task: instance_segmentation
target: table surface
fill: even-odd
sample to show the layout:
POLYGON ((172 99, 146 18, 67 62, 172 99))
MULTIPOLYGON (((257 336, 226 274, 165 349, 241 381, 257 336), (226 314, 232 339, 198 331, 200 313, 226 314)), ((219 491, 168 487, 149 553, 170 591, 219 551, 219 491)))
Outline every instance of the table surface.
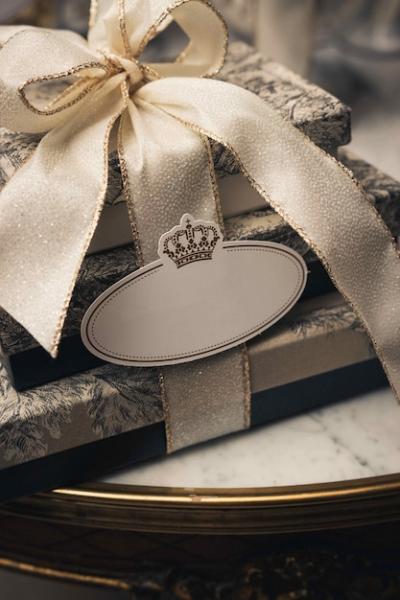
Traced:
POLYGON ((184 451, 169 457, 115 473, 102 480, 111 483, 152 486, 180 487, 249 488, 320 483, 400 473, 400 408, 390 389, 384 389, 296 417, 184 451))

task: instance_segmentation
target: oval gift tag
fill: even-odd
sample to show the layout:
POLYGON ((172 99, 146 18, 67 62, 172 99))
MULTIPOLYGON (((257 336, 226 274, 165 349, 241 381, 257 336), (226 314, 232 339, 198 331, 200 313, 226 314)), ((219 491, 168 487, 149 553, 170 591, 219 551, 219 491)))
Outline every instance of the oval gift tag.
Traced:
POLYGON ((303 292, 307 276, 306 266, 302 258, 294 251, 285 246, 269 242, 223 242, 221 232, 215 223, 196 221, 189 215, 183 215, 180 225, 161 237, 159 245, 160 259, 136 271, 108 289, 90 306, 82 321, 81 332, 83 341, 90 352, 108 362, 136 366, 158 366, 188 362, 221 352, 245 342, 274 324, 292 308, 303 292))

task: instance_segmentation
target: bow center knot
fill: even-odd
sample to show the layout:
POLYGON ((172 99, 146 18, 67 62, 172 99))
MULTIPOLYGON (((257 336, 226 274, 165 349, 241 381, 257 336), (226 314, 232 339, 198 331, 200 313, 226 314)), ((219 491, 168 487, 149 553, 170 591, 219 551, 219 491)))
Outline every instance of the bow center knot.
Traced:
POLYGON ((120 55, 108 52, 103 52, 111 76, 116 74, 125 73, 129 82, 129 88, 131 92, 137 90, 144 82, 145 77, 144 74, 144 67, 135 59, 127 58, 120 55))

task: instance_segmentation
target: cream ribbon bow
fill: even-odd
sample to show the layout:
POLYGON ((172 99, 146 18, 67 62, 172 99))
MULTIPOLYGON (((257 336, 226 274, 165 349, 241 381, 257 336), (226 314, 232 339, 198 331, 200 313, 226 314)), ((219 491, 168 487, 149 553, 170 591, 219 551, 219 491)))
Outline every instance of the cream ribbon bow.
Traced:
POLYGON ((230 149, 253 186, 314 249, 339 289, 350 302, 367 329, 394 388, 400 392, 400 261, 389 231, 349 173, 255 95, 236 86, 212 79, 224 61, 227 36, 223 21, 205 0, 100 0, 92 3, 91 26, 87 42, 71 32, 22 28, 13 34, 0 50, 0 125, 11 130, 45 134, 33 155, 3 189, 0 199, 0 305, 27 329, 54 357, 76 278, 101 213, 105 196, 111 130, 118 124, 118 149, 131 211, 132 226, 145 214, 146 203, 160 203, 160 221, 143 241, 142 252, 145 263, 154 257, 163 214, 178 220, 189 197, 197 218, 205 217, 201 208, 214 192, 212 167, 205 138, 214 139, 230 149), (174 63, 143 64, 139 61, 146 44, 173 18, 191 40, 185 53, 174 63), (29 98, 30 85, 74 75, 76 81, 46 108, 32 104, 29 98))

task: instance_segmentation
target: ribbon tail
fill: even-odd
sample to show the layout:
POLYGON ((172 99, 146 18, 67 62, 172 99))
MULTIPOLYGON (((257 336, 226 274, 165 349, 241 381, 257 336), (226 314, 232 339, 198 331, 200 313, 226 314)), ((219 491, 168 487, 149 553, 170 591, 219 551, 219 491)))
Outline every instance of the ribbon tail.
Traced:
POLYGON ((360 187, 348 171, 333 158, 322 151, 260 98, 241 88, 220 81, 177 78, 152 82, 139 92, 146 101, 155 103, 169 114, 198 132, 220 142, 232 151, 252 185, 281 216, 301 235, 320 258, 338 289, 351 305, 368 332, 396 395, 400 396, 400 259, 391 234, 360 187))
MULTIPOLYGON (((214 178, 214 169, 208 146, 208 141, 156 107, 135 98, 135 104, 129 102, 129 108, 121 119, 119 138, 119 155, 135 238, 141 250, 143 264, 156 260, 159 240, 162 234, 178 224, 184 213, 190 213, 197 219, 216 221, 220 220, 217 193, 214 178)), ((247 355, 242 348, 227 351, 219 356, 196 361, 190 364, 166 367, 159 372, 166 423, 168 452, 215 437, 243 429, 249 426, 250 387, 248 373, 247 355)))
POLYGON ((33 155, 15 174, 2 190, 0 218, 0 272, 1 276, 0 297, 0 306, 24 327, 52 356, 56 356, 62 329, 70 300, 80 267, 96 227, 103 205, 106 192, 108 172, 108 147, 111 128, 125 106, 119 87, 110 91, 103 88, 87 98, 73 121, 47 134, 42 140, 33 155))

